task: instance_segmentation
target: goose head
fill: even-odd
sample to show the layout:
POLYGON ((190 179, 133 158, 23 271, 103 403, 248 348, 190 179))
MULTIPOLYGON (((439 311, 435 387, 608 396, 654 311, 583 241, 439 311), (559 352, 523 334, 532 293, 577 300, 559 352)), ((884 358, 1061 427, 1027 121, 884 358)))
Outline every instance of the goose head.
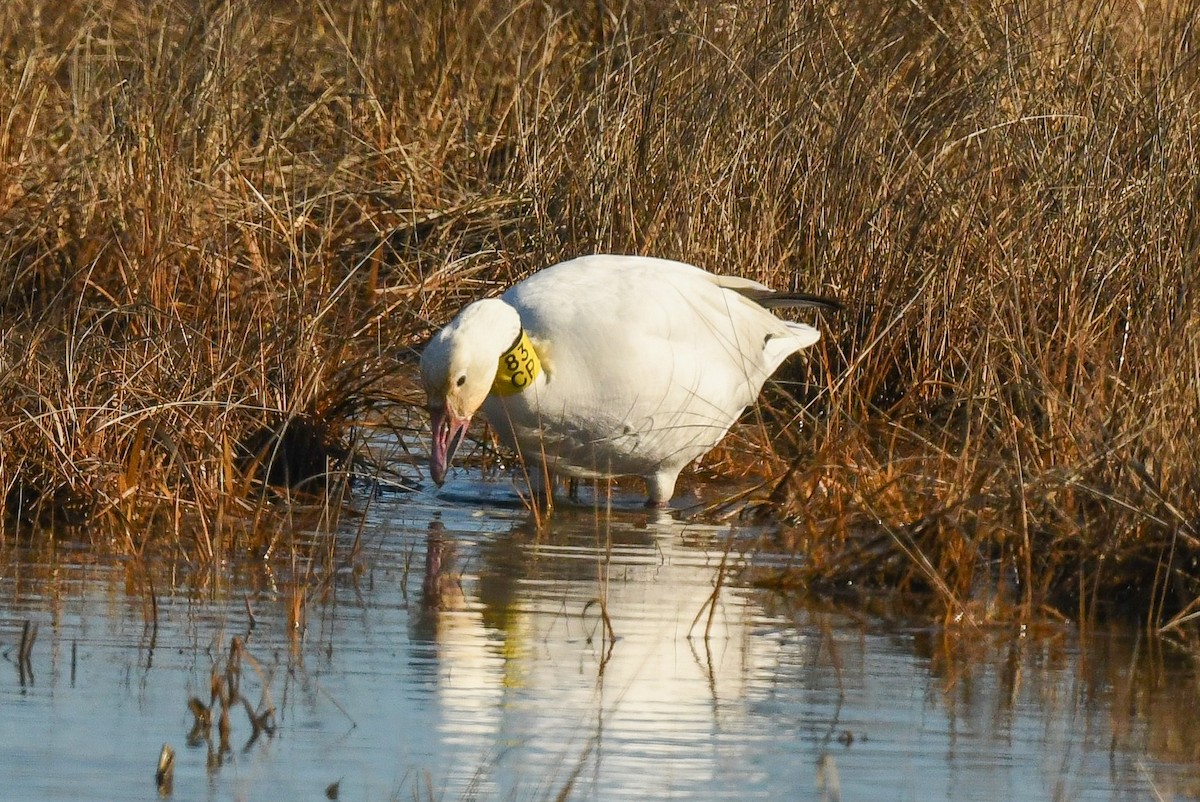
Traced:
POLYGON ((422 353, 421 373, 431 419, 433 439, 429 470, 435 483, 441 485, 455 453, 464 438, 471 419, 490 393, 497 374, 499 358, 522 331, 519 315, 514 308, 502 300, 493 298, 477 301, 464 308, 455 319, 433 337, 422 353))

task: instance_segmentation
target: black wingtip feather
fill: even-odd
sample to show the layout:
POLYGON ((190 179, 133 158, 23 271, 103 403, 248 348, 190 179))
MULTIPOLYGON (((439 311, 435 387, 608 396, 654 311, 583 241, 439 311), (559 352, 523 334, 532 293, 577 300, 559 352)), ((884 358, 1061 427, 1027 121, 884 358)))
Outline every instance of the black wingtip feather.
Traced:
POLYGON ((762 290, 748 290, 741 293, 766 309, 785 308, 816 308, 828 311, 841 311, 844 307, 841 302, 832 298, 805 293, 785 292, 777 292, 762 290))

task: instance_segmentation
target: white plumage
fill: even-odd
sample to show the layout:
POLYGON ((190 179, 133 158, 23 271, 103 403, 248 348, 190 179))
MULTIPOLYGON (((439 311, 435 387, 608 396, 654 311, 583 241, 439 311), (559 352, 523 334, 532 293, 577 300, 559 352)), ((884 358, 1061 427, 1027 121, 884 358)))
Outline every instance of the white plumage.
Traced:
POLYGON ((480 408, 503 442, 552 474, 582 478, 635 475, 646 480, 650 504, 663 505, 671 498, 681 468, 713 448, 758 394, 766 380, 788 356, 818 341, 820 333, 810 325, 779 320, 766 307, 795 306, 839 307, 835 301, 808 295, 776 294, 756 281, 714 274, 681 262, 638 256, 593 255, 554 265, 513 286, 500 297, 473 302, 432 339, 422 355, 421 369, 433 425, 432 476, 439 485, 474 413, 480 408))

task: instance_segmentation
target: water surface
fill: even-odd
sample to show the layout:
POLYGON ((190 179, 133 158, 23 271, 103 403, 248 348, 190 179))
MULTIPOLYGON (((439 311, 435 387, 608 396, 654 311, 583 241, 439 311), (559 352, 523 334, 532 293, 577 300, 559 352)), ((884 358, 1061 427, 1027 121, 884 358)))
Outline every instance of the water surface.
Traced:
POLYGON ((1195 671, 1169 649, 1121 630, 1096 634, 1083 643, 1069 624, 1023 633, 1009 629, 948 633, 796 601, 745 586, 743 547, 762 533, 621 505, 612 513, 562 508, 540 533, 505 485, 458 480, 443 493, 397 493, 361 500, 367 515, 314 540, 314 556, 335 553, 335 570, 246 560, 192 572, 161 559, 149 565, 96 560, 85 550, 32 560, 15 550, 0 572, 0 646, 8 666, 0 675, 0 799, 154 799, 156 759, 164 742, 177 750, 173 799, 321 799, 335 781, 340 799, 843 799, 847 800, 1184 799, 1200 795, 1195 671), (190 734, 195 720, 187 699, 208 700, 213 665, 223 672, 234 636, 246 644, 240 688, 251 707, 275 706, 274 733, 256 737, 242 708, 231 710, 229 748, 190 734), (18 656, 26 621, 39 627, 27 666, 18 656))

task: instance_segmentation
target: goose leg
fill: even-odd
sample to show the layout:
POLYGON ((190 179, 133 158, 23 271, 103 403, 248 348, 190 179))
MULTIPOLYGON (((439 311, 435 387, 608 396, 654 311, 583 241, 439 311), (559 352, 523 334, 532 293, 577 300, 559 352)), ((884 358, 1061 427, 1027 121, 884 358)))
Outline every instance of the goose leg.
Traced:
POLYGON ((668 470, 661 471, 645 479, 647 485, 648 497, 646 506, 652 508, 667 508, 673 494, 679 470, 672 471, 668 470))
POLYGON ((549 513, 553 508, 553 499, 556 482, 556 476, 543 466, 535 463, 529 466, 528 482, 532 500, 538 508, 549 513))

